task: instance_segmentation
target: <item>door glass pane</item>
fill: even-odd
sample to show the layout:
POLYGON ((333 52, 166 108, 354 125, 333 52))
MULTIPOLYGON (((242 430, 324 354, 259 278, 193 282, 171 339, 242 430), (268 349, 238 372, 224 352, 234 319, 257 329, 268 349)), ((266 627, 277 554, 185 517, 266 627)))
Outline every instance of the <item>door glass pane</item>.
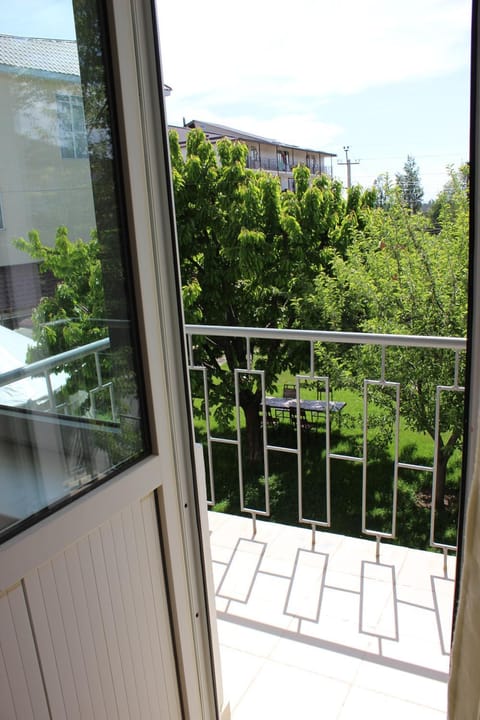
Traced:
POLYGON ((120 173, 104 23, 93 0, 75 1, 33 3, 28 18, 21 7, 2 14, 0 21, 0 271, 0 540, 8 537, 143 457, 149 450, 138 349, 138 341, 120 173))

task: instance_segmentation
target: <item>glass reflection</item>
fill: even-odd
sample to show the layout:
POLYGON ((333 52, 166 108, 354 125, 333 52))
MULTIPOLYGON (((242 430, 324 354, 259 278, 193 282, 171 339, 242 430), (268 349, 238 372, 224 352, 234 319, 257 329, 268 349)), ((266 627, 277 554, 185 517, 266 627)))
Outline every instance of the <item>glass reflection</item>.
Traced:
MULTIPOLYGON (((40 17, 31 19, 29 36, 0 34, 0 202, 0 451, 2 459, 2 481, 0 485, 0 539, 5 539, 51 510, 99 483, 146 454, 148 447, 129 256, 123 206, 109 70, 105 26, 95 1, 63 2, 65 14, 73 10, 75 38, 63 40, 41 38, 40 17)), ((48 2, 42 9, 42 15, 49 11, 48 2)))

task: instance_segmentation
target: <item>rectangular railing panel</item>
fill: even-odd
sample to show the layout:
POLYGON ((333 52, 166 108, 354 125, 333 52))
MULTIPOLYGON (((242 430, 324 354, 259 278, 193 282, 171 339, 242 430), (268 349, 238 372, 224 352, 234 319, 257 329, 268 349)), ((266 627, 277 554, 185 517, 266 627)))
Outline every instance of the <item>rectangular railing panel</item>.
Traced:
POLYGON ((442 393, 464 393, 464 388, 459 380, 460 354, 466 350, 466 340, 462 338, 430 336, 392 335, 385 334, 263 328, 186 325, 190 371, 203 372, 206 434, 210 482, 210 505, 215 505, 214 471, 211 446, 216 443, 227 443, 236 446, 238 455, 240 503, 242 512, 251 514, 254 524, 256 516, 268 517, 270 513, 269 482, 269 453, 285 453, 297 456, 298 522, 312 527, 312 545, 315 541, 315 530, 322 527, 330 528, 332 523, 331 514, 332 491, 331 460, 337 460, 362 465, 362 533, 377 540, 377 557, 381 540, 395 538, 397 531, 397 514, 398 477, 400 469, 432 474, 432 485, 430 527, 430 545, 447 553, 456 549, 456 545, 437 541, 435 532, 436 516, 435 501, 437 490, 437 477, 441 419, 440 397, 442 393), (401 384, 393 377, 387 377, 385 355, 387 347, 444 349, 454 352, 451 386, 438 384, 436 391, 435 435, 432 465, 423 465, 401 461, 400 454, 401 384), (331 413, 339 410, 338 406, 330 403, 330 377, 315 373, 315 342, 351 345, 372 345, 381 348, 381 362, 380 377, 363 380, 363 456, 331 452, 331 413), (295 375, 296 396, 288 402, 294 410, 296 418, 296 445, 292 447, 269 443, 267 428, 267 402, 264 370, 254 370, 252 348, 257 340, 276 340, 308 343, 310 347, 310 373, 295 375), (208 395, 208 376, 205 367, 195 362, 194 337, 232 337, 244 339, 246 346, 247 368, 234 368, 236 439, 215 437, 210 433, 208 395), (368 445, 369 411, 368 389, 374 387, 394 393, 393 446, 393 472, 391 480, 391 509, 390 530, 378 530, 368 526, 368 445), (304 481, 302 464, 303 454, 303 434, 301 416, 301 389, 304 383, 322 383, 327 401, 325 405, 325 494, 324 501, 325 513, 323 517, 313 517, 303 498, 304 481), (261 389, 260 409, 263 420, 261 437, 265 486, 263 507, 255 507, 245 502, 244 471, 243 466, 240 397, 240 377, 258 376, 261 389))

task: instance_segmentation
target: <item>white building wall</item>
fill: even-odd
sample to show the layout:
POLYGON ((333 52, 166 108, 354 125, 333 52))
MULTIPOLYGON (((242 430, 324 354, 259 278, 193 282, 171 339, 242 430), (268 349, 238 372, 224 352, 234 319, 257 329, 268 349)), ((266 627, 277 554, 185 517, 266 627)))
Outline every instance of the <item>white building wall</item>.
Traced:
POLYGON ((11 240, 17 237, 26 237, 31 229, 39 230, 41 240, 53 244, 58 225, 66 225, 69 229, 71 239, 81 238, 88 241, 92 229, 95 225, 95 216, 91 185, 89 160, 85 158, 62 158, 60 145, 51 141, 59 137, 58 128, 56 94, 81 94, 80 84, 72 80, 49 79, 44 76, 7 72, 0 68, 0 196, 4 225, 4 229, 0 229, 0 266, 31 262, 30 256, 13 248, 11 240))

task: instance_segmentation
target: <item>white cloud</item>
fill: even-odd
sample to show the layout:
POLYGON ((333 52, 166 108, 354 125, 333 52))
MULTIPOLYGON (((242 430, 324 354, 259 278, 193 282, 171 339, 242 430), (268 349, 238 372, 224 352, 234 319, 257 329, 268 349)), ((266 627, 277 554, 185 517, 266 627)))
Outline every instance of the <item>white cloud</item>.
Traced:
POLYGON ((313 96, 317 98, 360 91, 369 87, 421 77, 428 77, 455 70, 468 63, 468 29, 470 18, 468 0, 404 0, 394 3, 383 0, 298 0, 294 3, 284 0, 245 0, 240 4, 217 0, 212 0, 206 5, 186 0, 182 3, 166 3, 161 11, 161 39, 166 81, 182 96, 201 92, 221 94, 224 102, 253 102, 266 94, 291 98, 313 96))
POLYGON ((434 196, 445 180, 444 169, 448 163, 463 160, 468 142, 468 84, 470 49, 471 0, 306 0, 245 0, 235 4, 230 0, 211 0, 206 4, 185 0, 181 3, 163 3, 159 5, 164 78, 174 89, 167 102, 168 121, 181 123, 182 118, 209 120, 294 144, 336 152, 343 161, 343 145, 349 145, 362 162, 353 169, 357 180, 369 185, 380 172, 400 170, 408 152, 425 164, 425 186, 429 185, 428 196, 434 196), (431 152, 438 158, 431 169, 426 157, 431 152), (449 157, 445 156, 447 146, 453 147, 449 157), (459 78, 461 86, 451 90, 459 78), (362 160, 362 154, 376 157, 362 160))

